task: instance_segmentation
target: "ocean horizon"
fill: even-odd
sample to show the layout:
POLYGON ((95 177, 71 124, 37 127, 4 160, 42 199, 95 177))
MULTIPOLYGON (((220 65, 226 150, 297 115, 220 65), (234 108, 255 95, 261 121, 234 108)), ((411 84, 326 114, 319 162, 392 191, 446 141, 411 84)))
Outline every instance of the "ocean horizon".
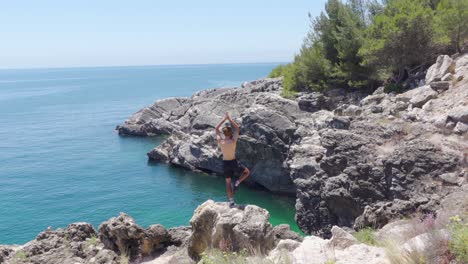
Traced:
POLYGON ((284 62, 279 61, 277 62, 243 62, 221 63, 193 63, 181 64, 177 63, 173 64, 158 64, 126 65, 98 65, 94 66, 90 65, 78 66, 49 66, 27 67, 18 67, 4 68, 0 68, 0 71, 6 71, 13 70, 11 71, 20 70, 57 70, 64 69, 62 70, 71 69, 75 69, 98 68, 135 68, 142 67, 140 68, 153 67, 175 67, 198 66, 203 66, 226 65, 275 65, 286 64, 291 62, 282 61, 284 62))

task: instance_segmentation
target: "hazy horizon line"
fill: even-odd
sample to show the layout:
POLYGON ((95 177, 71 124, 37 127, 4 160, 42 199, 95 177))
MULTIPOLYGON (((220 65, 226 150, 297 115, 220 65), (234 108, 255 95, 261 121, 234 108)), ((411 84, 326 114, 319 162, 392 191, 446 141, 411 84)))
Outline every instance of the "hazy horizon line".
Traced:
POLYGON ((215 63, 178 63, 170 64, 172 63, 164 64, 153 64, 131 65, 106 65, 90 66, 92 65, 86 66, 54 66, 50 67, 46 66, 42 67, 43 66, 31 67, 24 67, 0 68, 0 70, 4 71, 11 70, 45 70, 64 69, 68 69, 91 68, 108 68, 131 67, 143 67, 166 66, 193 66, 216 65, 231 65, 254 64, 286 64, 291 62, 283 61, 282 63, 280 60, 275 62, 237 62, 215 63))

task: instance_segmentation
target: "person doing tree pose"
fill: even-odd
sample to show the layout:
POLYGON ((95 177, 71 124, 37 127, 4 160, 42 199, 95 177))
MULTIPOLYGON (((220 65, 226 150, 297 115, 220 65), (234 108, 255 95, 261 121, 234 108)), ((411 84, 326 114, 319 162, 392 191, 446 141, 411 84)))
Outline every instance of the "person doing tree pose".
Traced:
POLYGON ((225 116, 215 128, 216 136, 218 143, 223 155, 223 171, 226 183, 226 191, 229 199, 229 203, 230 207, 235 206, 234 198, 234 194, 237 189, 242 182, 249 176, 250 170, 241 163, 236 159, 236 146, 240 131, 240 127, 229 115, 227 111, 225 116), (230 125, 225 125, 222 129, 222 135, 220 129, 225 121, 229 121, 230 125), (237 175, 235 174, 240 174, 239 179, 235 181, 231 180, 237 175), (234 128, 232 130, 231 126, 234 128))

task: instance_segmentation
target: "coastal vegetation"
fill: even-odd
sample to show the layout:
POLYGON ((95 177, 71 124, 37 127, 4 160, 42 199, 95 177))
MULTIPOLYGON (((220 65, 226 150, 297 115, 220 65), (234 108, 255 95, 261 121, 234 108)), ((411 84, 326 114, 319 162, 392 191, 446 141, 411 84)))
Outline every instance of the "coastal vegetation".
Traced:
POLYGON ((468 1, 464 0, 360 0, 328 0, 322 13, 317 17, 310 16, 310 29, 299 52, 292 63, 278 66, 270 73, 270 77, 284 76, 283 96, 290 97, 299 91, 321 91, 333 88, 344 88, 348 89, 363 88, 373 89, 382 84, 388 86, 387 90, 399 91, 403 87, 414 85, 414 77, 424 76, 424 70, 438 55, 462 51, 463 44, 468 39, 468 1))
POLYGON ((366 228, 362 229, 353 234, 356 239, 360 242, 368 245, 372 245, 373 246, 378 244, 375 235, 376 230, 372 228, 366 228))

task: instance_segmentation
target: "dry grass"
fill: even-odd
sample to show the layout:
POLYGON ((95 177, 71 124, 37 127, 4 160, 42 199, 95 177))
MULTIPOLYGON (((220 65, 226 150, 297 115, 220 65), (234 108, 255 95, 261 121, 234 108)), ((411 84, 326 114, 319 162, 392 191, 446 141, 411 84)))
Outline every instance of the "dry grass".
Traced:
POLYGON ((414 251, 410 253, 401 248, 400 245, 399 245, 392 241, 386 241, 384 244, 386 255, 391 264, 425 264, 426 262, 425 258, 418 252, 414 252, 414 251))
POLYGON ((292 260, 289 254, 286 250, 282 251, 279 255, 273 258, 268 258, 261 254, 249 254, 247 249, 245 249, 240 252, 228 252, 217 249, 212 248, 208 250, 201 254, 201 259, 197 264, 291 264, 292 260))
POLYGON ((384 247, 388 258, 391 264, 416 264, 435 263, 442 264, 455 263, 459 264, 468 263, 468 224, 463 222, 458 216, 452 217, 441 215, 437 218, 433 215, 420 215, 411 219, 411 226, 403 238, 404 243, 390 240, 383 241, 379 241, 378 245, 384 247))
POLYGON ((129 264, 130 262, 130 258, 131 258, 129 249, 125 246, 124 245, 121 241, 118 241, 117 244, 120 253, 119 258, 119 263, 122 264, 129 264))

